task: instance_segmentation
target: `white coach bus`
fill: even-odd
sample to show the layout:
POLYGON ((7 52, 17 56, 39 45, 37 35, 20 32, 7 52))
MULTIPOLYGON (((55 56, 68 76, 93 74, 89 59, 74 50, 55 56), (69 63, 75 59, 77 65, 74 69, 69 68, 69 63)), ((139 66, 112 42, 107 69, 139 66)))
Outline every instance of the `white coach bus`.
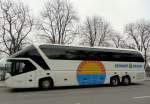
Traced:
POLYGON ((39 87, 45 89, 49 89, 56 86, 63 86, 88 85, 92 85, 111 84, 112 86, 116 86, 120 84, 128 85, 135 82, 144 80, 145 75, 144 66, 144 60, 142 54, 139 52, 134 50, 124 49, 99 48, 79 47, 70 46, 52 45, 44 44, 36 46, 33 45, 29 46, 15 54, 9 57, 7 60, 6 69, 7 67, 8 72, 6 76, 6 85, 11 88, 24 88, 39 87))

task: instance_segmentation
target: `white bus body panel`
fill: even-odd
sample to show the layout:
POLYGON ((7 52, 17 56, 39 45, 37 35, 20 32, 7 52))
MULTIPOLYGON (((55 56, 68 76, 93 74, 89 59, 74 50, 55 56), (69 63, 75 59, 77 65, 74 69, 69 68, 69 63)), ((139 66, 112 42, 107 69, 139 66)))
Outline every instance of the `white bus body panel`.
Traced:
MULTIPOLYGON (((13 88, 23 88, 38 87, 39 85, 39 79, 41 78, 50 77, 52 78, 54 82, 54 86, 65 86, 80 85, 79 81, 77 79, 77 71, 82 61, 64 60, 49 60, 48 63, 51 69, 46 71, 42 69, 37 67, 37 70, 21 74, 7 79, 6 82, 7 86, 13 88), (47 73, 51 73, 49 75, 45 74, 47 73), (28 81, 31 80, 33 81, 28 81)), ((128 75, 130 76, 132 82, 136 82, 139 81, 144 80, 144 63, 140 62, 119 62, 103 61, 102 63, 104 66, 106 74, 106 76, 103 83, 101 84, 106 84, 110 83, 110 78, 113 76, 117 75, 120 77, 120 81, 123 76, 128 75), (119 65, 121 66, 118 66, 119 65), (138 67, 135 67, 136 66, 138 67)))
POLYGON ((35 82, 36 76, 36 71, 31 71, 33 72, 28 72, 23 74, 17 75, 13 77, 9 78, 6 80, 6 84, 8 87, 15 88, 26 88, 35 87, 36 81, 35 82))
MULTIPOLYGON (((124 76, 127 75, 129 75, 131 79, 132 82, 135 82, 144 80, 144 73, 145 75, 144 68, 144 63, 140 62, 114 62, 108 61, 104 61, 102 62, 104 66, 106 71, 106 75, 105 80, 103 84, 111 83, 110 82, 110 78, 115 75, 119 75, 120 79, 124 76), (120 67, 116 68, 116 65, 128 65, 125 67, 120 67), (132 68, 129 68, 129 65, 132 65, 132 68), (141 66, 139 67, 134 67, 136 66, 141 66)), ((62 60, 49 60, 48 63, 50 67, 51 65, 51 69, 55 75, 55 86, 62 86, 75 85, 79 85, 79 82, 77 80, 77 70, 79 66, 82 61, 62 60)))

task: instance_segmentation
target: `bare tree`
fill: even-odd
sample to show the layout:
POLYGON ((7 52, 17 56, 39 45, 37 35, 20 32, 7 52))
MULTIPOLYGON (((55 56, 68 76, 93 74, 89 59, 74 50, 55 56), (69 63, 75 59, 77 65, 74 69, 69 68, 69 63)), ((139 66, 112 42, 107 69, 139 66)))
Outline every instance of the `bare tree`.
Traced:
POLYGON ((147 54, 150 44, 150 22, 148 21, 142 20, 140 21, 135 23, 131 23, 127 25, 126 24, 125 31, 125 32, 128 36, 128 40, 132 40, 129 42, 129 46, 131 46, 140 51, 143 52, 145 60, 145 66, 147 63, 147 59, 148 55, 147 54))
POLYGON ((83 39, 81 44, 86 45, 88 45, 92 47, 95 46, 106 46, 108 44, 106 40, 107 40, 108 36, 111 34, 112 30, 110 24, 104 20, 100 17, 95 16, 91 18, 89 17, 87 17, 85 22, 81 29, 81 35, 83 39))
POLYGON ((110 39, 111 39, 116 48, 124 48, 125 46, 124 40, 122 35, 121 37, 121 34, 117 32, 112 32, 111 36, 110 34, 110 39))
POLYGON ((78 20, 77 19, 76 12, 74 10, 73 6, 69 2, 62 0, 51 0, 45 3, 45 7, 42 12, 41 15, 42 17, 38 25, 38 29, 40 30, 40 33, 42 37, 42 39, 47 39, 45 40, 49 43, 56 44, 68 44, 72 42, 75 36, 74 27, 74 21, 78 20))
POLYGON ((27 37, 31 31, 33 26, 33 20, 30 15, 28 7, 24 6, 22 2, 19 2, 17 3, 11 0, 3 1, 1 0, 0 3, 0 43, 3 48, 0 49, 0 51, 5 53, 9 55, 10 55, 20 50, 27 42, 25 41, 27 38, 27 37))
POLYGON ((127 24, 125 27, 125 34, 127 34, 128 38, 127 36, 127 40, 130 42, 128 42, 128 46, 131 48, 136 49, 140 51, 142 51, 143 48, 140 41, 140 35, 138 33, 137 27, 137 23, 129 23, 131 24, 127 24))

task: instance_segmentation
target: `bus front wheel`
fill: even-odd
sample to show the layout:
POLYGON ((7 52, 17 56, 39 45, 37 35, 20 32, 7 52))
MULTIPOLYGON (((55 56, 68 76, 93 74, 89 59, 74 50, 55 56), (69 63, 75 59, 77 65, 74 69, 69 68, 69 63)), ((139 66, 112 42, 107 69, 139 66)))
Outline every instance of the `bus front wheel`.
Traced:
POLYGON ((39 86, 40 88, 44 90, 52 89, 53 85, 52 81, 49 79, 42 79, 41 81, 40 79, 39 86))

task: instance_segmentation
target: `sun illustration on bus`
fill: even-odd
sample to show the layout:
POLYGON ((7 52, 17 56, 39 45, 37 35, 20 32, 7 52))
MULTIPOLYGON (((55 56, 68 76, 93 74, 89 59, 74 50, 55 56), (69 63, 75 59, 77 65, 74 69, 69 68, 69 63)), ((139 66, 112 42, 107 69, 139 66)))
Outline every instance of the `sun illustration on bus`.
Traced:
POLYGON ((82 61, 79 65, 77 71, 77 80, 80 85, 87 85, 100 84, 104 84, 105 79, 106 75, 106 73, 105 68, 102 62, 98 61, 82 61))

